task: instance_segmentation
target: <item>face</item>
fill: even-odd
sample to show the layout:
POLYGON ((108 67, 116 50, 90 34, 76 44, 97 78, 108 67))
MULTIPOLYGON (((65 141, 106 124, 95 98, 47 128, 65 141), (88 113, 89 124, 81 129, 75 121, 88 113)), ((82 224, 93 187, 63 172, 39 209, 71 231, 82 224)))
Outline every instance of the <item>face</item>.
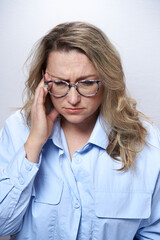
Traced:
MULTIPOLYGON (((91 62, 85 54, 73 50, 68 52, 63 52, 53 51, 49 56, 46 70, 50 75, 52 80, 62 80, 72 84, 76 83, 80 80, 100 80, 98 76, 97 72, 95 68, 91 62)), ((91 121, 96 120, 98 114, 98 110, 103 98, 103 88, 102 83, 98 92, 95 96, 89 97, 85 97, 80 95, 75 88, 76 87, 71 87, 70 90, 66 96, 58 98, 51 96, 51 100, 53 104, 56 109, 62 116, 64 121, 68 123, 77 124, 82 124, 86 123, 90 124, 91 121)))

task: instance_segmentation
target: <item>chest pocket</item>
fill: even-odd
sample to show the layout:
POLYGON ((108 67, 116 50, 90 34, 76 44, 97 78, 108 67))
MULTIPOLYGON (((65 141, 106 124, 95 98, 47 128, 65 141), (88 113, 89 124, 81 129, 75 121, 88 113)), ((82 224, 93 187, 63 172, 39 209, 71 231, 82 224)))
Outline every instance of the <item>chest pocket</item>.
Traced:
POLYGON ((111 218, 132 219, 148 219, 151 213, 151 199, 152 195, 149 193, 129 193, 131 192, 125 193, 111 193, 99 191, 95 192, 95 212, 97 217, 104 218, 111 218))
POLYGON ((60 202, 63 190, 63 182, 62 180, 55 177, 53 177, 50 181, 49 178, 46 176, 41 176, 35 180, 34 191, 33 189, 33 194, 35 197, 35 202, 39 202, 40 203, 56 205, 60 202))

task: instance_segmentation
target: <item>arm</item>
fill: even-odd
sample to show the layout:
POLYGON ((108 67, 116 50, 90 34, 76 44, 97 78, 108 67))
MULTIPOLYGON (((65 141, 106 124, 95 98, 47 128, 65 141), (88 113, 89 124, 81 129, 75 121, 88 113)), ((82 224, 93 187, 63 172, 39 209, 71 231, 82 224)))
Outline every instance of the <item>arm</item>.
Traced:
POLYGON ((155 186, 153 189, 152 199, 151 206, 151 213, 149 218, 141 221, 139 228, 136 235, 134 239, 137 240, 143 240, 147 239, 152 240, 159 240, 160 238, 160 134, 158 129, 154 128, 153 133, 152 139, 151 146, 154 146, 154 151, 156 151, 156 155, 153 156, 156 158, 156 161, 152 163, 154 167, 157 171, 157 177, 155 180, 155 186))
POLYGON ((31 112, 31 130, 28 138, 24 146, 26 151, 27 157, 28 160, 34 163, 37 163, 38 159, 41 149, 46 141, 50 135, 53 128, 54 122, 59 113, 54 108, 50 113, 50 114, 46 116, 45 107, 44 108, 45 100, 46 96, 48 92, 47 89, 45 89, 44 85, 44 81, 42 80, 37 88, 35 93, 35 97, 31 112))
POLYGON ((53 125, 55 119, 58 114, 55 109, 49 116, 45 116, 44 102, 46 94, 44 89, 42 87, 42 82, 38 87, 36 91, 34 103, 32 107, 31 120, 31 130, 28 137, 26 142, 18 139, 23 132, 19 124, 20 123, 12 124, 12 128, 7 124, 1 133, 0 142, 0 235, 10 235, 15 233, 20 230, 23 219, 31 198, 33 190, 33 185, 36 174, 37 174, 41 159, 39 156, 43 145, 52 131, 53 125), (11 132, 14 127, 14 134, 11 132), (15 124, 16 126, 17 125, 17 130, 15 124))
POLYGON ((139 240, 143 240, 147 239, 152 240, 159 240, 160 238, 160 174, 159 174, 156 185, 152 200, 151 213, 149 219, 142 220, 141 225, 140 223, 139 229, 136 235, 136 237, 135 239, 139 240))
MULTIPOLYGON (((20 226, 25 212, 28 206, 30 198, 32 194, 32 188, 34 179, 38 170, 39 164, 34 164, 29 162, 25 157, 26 154, 24 149, 23 142, 19 145, 14 139, 14 144, 12 141, 14 137, 12 133, 12 129, 6 124, 1 134, 0 139, 0 235, 5 235, 17 232, 20 226)), ((14 132, 18 133, 18 129, 14 132)), ((19 126, 20 130, 23 129, 19 126)))

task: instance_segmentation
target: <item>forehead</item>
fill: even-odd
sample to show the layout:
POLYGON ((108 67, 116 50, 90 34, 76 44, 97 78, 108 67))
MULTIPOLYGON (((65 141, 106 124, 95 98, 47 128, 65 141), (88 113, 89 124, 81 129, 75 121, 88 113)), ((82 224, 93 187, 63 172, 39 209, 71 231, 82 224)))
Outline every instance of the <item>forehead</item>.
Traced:
POLYGON ((97 74, 97 72, 93 64, 86 55, 75 50, 70 50, 72 51, 66 52, 54 51, 50 53, 49 58, 48 56, 47 69, 48 71, 53 74, 60 74, 61 77, 69 76, 70 75, 93 74, 97 74))

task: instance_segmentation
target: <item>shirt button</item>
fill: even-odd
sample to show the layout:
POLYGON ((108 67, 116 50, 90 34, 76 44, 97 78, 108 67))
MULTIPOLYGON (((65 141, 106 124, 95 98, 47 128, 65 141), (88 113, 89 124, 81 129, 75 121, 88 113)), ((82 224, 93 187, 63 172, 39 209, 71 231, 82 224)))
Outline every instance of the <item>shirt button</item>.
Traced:
POLYGON ((32 165, 25 165, 25 167, 27 171, 31 171, 32 167, 32 165))
POLYGON ((82 163, 81 162, 81 160, 82 159, 79 158, 75 159, 75 163, 78 164, 82 163))
POLYGON ((79 202, 75 202, 74 206, 76 210, 77 209, 81 206, 80 205, 79 202))
POLYGON ((20 184, 23 185, 24 183, 24 178, 23 177, 19 177, 18 179, 20 184))

